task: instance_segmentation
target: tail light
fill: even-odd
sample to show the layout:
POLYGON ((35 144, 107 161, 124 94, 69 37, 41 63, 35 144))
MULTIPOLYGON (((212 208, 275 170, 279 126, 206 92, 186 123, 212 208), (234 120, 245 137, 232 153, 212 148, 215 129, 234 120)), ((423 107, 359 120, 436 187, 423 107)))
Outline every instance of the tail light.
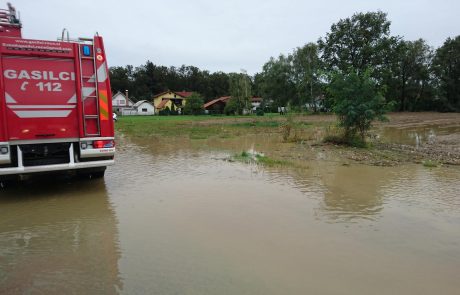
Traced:
POLYGON ((115 146, 115 142, 112 140, 96 140, 98 141, 93 141, 93 148, 99 149, 104 148, 113 148, 115 146))

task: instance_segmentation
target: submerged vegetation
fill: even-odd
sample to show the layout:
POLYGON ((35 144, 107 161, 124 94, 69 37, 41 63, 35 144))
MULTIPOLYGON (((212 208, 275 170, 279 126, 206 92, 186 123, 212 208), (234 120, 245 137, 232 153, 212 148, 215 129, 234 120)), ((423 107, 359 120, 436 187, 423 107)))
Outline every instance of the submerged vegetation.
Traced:
POLYGON ((255 151, 243 151, 239 154, 234 155, 231 159, 234 160, 246 163, 252 163, 259 164, 271 167, 276 166, 283 166, 290 165, 291 163, 287 161, 283 160, 279 160, 271 158, 261 153, 259 153, 255 151))

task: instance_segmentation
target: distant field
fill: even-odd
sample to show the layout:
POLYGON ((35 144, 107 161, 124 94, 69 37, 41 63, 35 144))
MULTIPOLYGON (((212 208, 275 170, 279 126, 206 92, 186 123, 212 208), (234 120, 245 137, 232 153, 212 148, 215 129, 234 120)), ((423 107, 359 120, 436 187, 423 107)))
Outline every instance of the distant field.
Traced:
MULTIPOLYGON (((169 136, 183 136, 192 139, 204 139, 214 136, 228 138, 248 133, 267 132, 279 132, 280 127, 287 121, 287 117, 276 114, 268 114, 264 116, 257 116, 253 115, 247 116, 128 116, 120 117, 116 124, 116 129, 134 137, 169 136)), ((309 125, 303 121, 297 120, 296 127, 301 128, 309 125)))

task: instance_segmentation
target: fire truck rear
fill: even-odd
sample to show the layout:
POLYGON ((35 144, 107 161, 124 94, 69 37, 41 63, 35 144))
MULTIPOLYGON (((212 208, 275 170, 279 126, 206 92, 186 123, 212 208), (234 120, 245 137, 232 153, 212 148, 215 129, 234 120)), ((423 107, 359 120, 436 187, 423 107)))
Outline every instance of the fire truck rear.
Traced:
POLYGON ((95 177, 103 177, 106 166, 114 164, 114 123, 112 119, 111 91, 105 54, 102 38, 96 34, 93 38, 80 38, 76 40, 65 39, 64 33, 59 41, 50 41, 23 39, 21 35, 21 24, 13 7, 9 4, 9 10, 0 10, 0 182, 24 174, 57 171, 66 171, 73 170, 80 174, 95 177))

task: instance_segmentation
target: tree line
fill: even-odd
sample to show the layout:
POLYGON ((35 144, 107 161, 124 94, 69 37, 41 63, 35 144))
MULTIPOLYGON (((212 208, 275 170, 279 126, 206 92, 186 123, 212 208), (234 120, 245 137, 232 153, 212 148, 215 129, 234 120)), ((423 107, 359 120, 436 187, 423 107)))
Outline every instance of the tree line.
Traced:
POLYGON ((271 102, 272 107, 285 106, 299 110, 328 111, 333 109, 335 91, 330 89, 335 76, 352 73, 358 76, 366 75, 383 98, 387 107, 394 111, 460 111, 460 36, 449 38, 436 50, 423 39, 409 41, 400 36, 390 35, 390 23, 385 12, 377 12, 357 13, 348 18, 342 19, 332 25, 329 32, 316 42, 311 42, 288 53, 272 58, 264 64, 261 72, 251 76, 244 73, 227 73, 221 72, 211 73, 192 66, 172 67, 158 66, 149 61, 140 66, 112 67, 110 72, 113 91, 129 90, 131 95, 137 99, 149 99, 152 95, 169 89, 193 91, 200 93, 205 102, 214 98, 231 94, 240 97, 238 100, 244 101, 244 95, 250 94, 264 97, 264 102, 271 102), (242 84, 241 90, 233 85, 242 84))

